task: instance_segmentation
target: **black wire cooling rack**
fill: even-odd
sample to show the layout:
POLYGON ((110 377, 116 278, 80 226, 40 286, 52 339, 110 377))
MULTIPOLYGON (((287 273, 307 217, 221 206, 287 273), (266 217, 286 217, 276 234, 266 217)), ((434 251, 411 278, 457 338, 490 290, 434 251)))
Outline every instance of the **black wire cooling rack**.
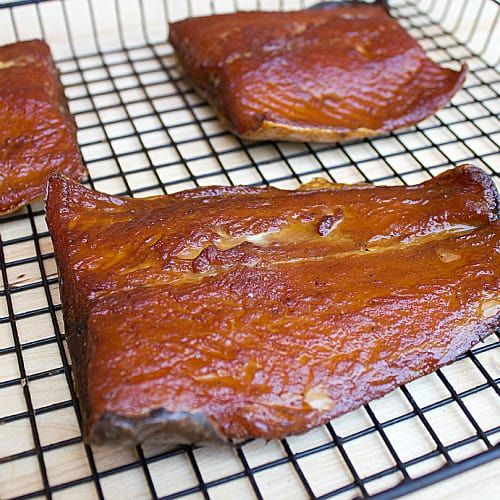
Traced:
MULTIPOLYGON (((55 264, 41 202, 0 220, 0 262, 3 285, 0 291, 0 498, 308 498, 398 497, 500 458, 499 335, 494 335, 453 364, 397 390, 385 398, 301 436, 268 443, 253 440, 234 447, 182 447, 166 450, 93 447, 83 444, 69 360, 62 328, 55 264)), ((498 147, 500 139, 498 49, 500 3, 496 0, 396 0, 389 2, 391 12, 437 62, 458 66, 457 60, 467 62, 470 70, 465 86, 448 107, 416 127, 382 137, 340 145, 247 143, 231 135, 219 124, 212 109, 183 82, 167 39, 167 21, 192 15, 252 8, 280 9, 304 7, 314 2, 197 1, 131 0, 24 0, 0 3, 0 43, 43 37, 51 44, 77 125, 82 152, 90 173, 89 185, 107 192, 137 196, 159 194, 206 184, 271 184, 289 188, 318 175, 340 182, 417 183, 453 165, 472 161, 498 179, 500 171, 498 147)))

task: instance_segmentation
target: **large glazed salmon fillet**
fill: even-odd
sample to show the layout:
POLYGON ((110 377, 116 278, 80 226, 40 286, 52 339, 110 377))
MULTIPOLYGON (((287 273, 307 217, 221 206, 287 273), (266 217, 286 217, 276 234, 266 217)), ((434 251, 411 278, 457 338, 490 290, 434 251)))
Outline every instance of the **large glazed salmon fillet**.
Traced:
POLYGON ((83 415, 86 440, 100 443, 115 440, 137 442, 153 438, 185 443, 216 439, 259 437, 276 438, 306 431, 386 393, 453 360, 500 326, 500 235, 498 195, 490 177, 474 166, 461 166, 417 186, 337 185, 319 181, 295 191, 249 187, 207 187, 149 199, 121 198, 98 193, 58 175, 50 178, 47 202, 47 218, 59 271, 64 320, 83 415))
POLYGON ((76 138, 76 127, 68 109, 63 89, 48 46, 44 41, 34 40, 0 47, 0 119, 2 123, 0 130, 0 214, 9 213, 44 195, 48 177, 54 172, 60 172, 78 181, 85 173, 76 138))
POLYGON ((441 67, 428 58, 415 40, 379 5, 367 5, 360 2, 348 6, 326 7, 294 12, 247 12, 192 18, 170 24, 169 40, 175 49, 184 76, 215 108, 223 122, 236 134, 246 139, 330 142, 382 134, 399 128, 411 126, 433 114, 448 102, 464 82, 466 66, 457 71, 441 67))

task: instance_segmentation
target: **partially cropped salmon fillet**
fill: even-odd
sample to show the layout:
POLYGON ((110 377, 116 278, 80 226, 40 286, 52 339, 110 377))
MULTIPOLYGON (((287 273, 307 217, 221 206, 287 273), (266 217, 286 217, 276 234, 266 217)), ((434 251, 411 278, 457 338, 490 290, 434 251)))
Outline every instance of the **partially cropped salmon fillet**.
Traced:
POLYGON ((326 7, 294 12, 245 12, 187 19, 170 25, 170 40, 176 51, 184 75, 204 97, 214 105, 220 117, 233 132, 245 139, 263 139, 329 142, 376 135, 415 124, 433 114, 450 100, 463 83, 466 73, 465 65, 458 71, 441 67, 429 59, 415 40, 380 5, 353 4, 346 6, 326 7))
POLYGON ((44 41, 34 40, 0 47, 0 119, 2 123, 0 127, 0 214, 9 213, 44 195, 48 177, 55 172, 59 172, 78 181, 85 173, 76 137, 76 129, 73 118, 69 111, 63 89, 48 46, 44 41))
POLYGON ((500 326, 500 230, 497 192, 491 179, 476 167, 462 166, 417 186, 342 186, 319 182, 294 191, 248 187, 206 187, 149 199, 120 198, 98 193, 58 175, 50 179, 47 203, 47 220, 59 269, 64 320, 83 417, 86 440, 98 442, 118 440, 137 442, 154 438, 180 442, 253 437, 276 438, 305 431, 349 411, 451 361, 500 326))

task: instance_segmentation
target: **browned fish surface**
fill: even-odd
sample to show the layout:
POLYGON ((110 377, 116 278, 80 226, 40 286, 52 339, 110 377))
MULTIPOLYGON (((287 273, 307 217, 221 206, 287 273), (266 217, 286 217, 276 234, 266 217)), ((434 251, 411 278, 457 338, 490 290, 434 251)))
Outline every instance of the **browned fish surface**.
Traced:
POLYGON ((458 71, 441 67, 427 58, 421 47, 382 7, 361 4, 291 12, 245 12, 187 19, 170 25, 170 40, 176 51, 184 75, 215 107, 221 118, 233 132, 246 139, 266 139, 328 142, 380 134, 396 129, 413 125, 434 113, 448 102, 463 83, 466 72, 465 65, 458 71))
POLYGON ((0 129, 0 214, 9 213, 44 195, 48 177, 54 172, 60 172, 74 179, 81 179, 85 173, 76 139, 76 131, 73 119, 69 112, 63 90, 47 44, 38 40, 34 40, 0 47, 0 118, 2 122, 0 129))
POLYGON ((294 191, 247 187, 210 187, 149 199, 119 198, 93 192, 58 175, 51 179, 48 192, 47 218, 60 274, 64 318, 88 440, 99 442, 117 439, 139 441, 153 437, 188 443, 214 438, 279 437, 306 431, 451 361, 500 325, 498 194, 488 176, 476 167, 464 166, 449 171, 425 183, 410 187, 339 186, 324 182, 294 191))

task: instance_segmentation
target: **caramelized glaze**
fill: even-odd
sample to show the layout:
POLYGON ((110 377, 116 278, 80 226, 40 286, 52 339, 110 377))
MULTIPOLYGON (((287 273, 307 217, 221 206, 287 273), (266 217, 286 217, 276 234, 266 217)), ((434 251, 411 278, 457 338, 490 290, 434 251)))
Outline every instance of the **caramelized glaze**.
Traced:
POLYGON ((0 47, 0 118, 3 124, 0 130, 0 214, 10 213, 44 194, 48 177, 54 172, 60 172, 74 179, 80 179, 85 173, 76 139, 76 129, 68 108, 62 87, 48 47, 43 41, 34 40, 0 47))
POLYGON ((466 66, 457 71, 441 67, 429 59, 415 40, 381 6, 360 4, 291 12, 244 12, 187 19, 170 25, 170 41, 175 49, 184 75, 215 107, 222 119, 233 132, 247 139, 307 140, 327 142, 374 135, 412 125, 433 114, 448 102, 465 80, 466 66))
POLYGON ((210 187, 149 199, 118 198, 94 192, 58 175, 49 182, 47 218, 60 274, 64 319, 89 441, 118 440, 138 441, 162 435, 183 443, 215 438, 276 437, 302 432, 375 398, 450 361, 500 325, 498 197, 494 185, 487 175, 473 166, 461 166, 417 186, 376 187, 367 185, 339 186, 321 182, 296 191, 246 187, 210 187))

